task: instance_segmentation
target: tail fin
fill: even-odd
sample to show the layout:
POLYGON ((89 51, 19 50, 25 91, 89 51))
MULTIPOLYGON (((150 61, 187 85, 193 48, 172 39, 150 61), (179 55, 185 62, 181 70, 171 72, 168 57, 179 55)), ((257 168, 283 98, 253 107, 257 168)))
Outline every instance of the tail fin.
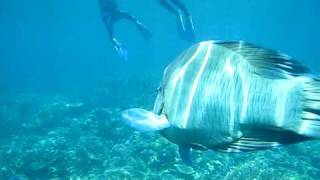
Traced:
POLYGON ((300 131, 299 129, 299 134, 304 135, 308 137, 316 139, 320 139, 320 78, 318 77, 312 77, 314 78, 310 78, 310 80, 305 83, 304 91, 305 95, 304 110, 302 117, 303 122, 301 124, 300 131))

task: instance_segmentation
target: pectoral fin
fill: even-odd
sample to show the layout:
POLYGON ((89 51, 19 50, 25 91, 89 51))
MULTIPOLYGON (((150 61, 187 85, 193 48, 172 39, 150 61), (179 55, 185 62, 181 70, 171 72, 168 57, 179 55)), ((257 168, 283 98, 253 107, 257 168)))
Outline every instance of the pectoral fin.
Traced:
POLYGON ((183 145, 179 145, 179 154, 184 164, 185 163, 187 165, 192 166, 192 162, 191 158, 190 153, 191 148, 188 146, 183 145))
POLYGON ((138 108, 131 108, 133 109, 129 109, 122 112, 122 120, 127 124, 133 128, 139 131, 143 132, 147 132, 158 131, 169 127, 170 125, 167 119, 164 115, 158 115, 154 113, 153 112, 138 108))

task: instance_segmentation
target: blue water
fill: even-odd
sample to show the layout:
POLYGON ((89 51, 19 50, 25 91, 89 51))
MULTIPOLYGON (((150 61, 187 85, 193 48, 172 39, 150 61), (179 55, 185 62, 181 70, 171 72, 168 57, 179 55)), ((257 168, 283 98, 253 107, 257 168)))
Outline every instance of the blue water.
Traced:
MULTIPOLYGON (((119 7, 133 14, 145 24, 152 32, 152 40, 145 41, 134 25, 126 20, 116 24, 116 35, 128 50, 128 60, 124 61, 118 57, 111 44, 101 17, 97 1, 27 0, 0 0, 0 126, 0 179, 6 179, 18 175, 30 179, 70 178, 113 179, 133 178, 166 179, 178 178, 187 179, 207 178, 226 179, 270 179, 318 179, 320 175, 319 157, 317 153, 320 146, 316 141, 291 146, 280 150, 259 152, 254 155, 249 154, 229 155, 212 152, 195 152, 195 156, 202 171, 195 172, 183 166, 177 155, 175 146, 158 135, 142 135, 122 125, 117 120, 120 110, 128 107, 137 106, 148 108, 152 107, 156 89, 165 67, 184 50, 193 44, 178 37, 176 18, 160 6, 156 0, 118 0, 119 7), (141 168, 146 171, 136 171, 141 168)), ((298 60, 318 74, 320 70, 319 61, 320 57, 319 48, 320 37, 319 32, 320 2, 316 0, 281 0, 277 1, 263 0, 244 0, 240 1, 228 0, 182 0, 193 16, 197 40, 243 40, 286 53, 298 60)))

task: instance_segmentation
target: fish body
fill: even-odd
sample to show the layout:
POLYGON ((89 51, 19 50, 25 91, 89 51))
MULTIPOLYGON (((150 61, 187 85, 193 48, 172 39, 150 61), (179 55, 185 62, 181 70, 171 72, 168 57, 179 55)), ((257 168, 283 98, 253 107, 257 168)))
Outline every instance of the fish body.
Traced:
MULTIPOLYGON (((186 51, 166 68, 154 111, 166 115, 172 127, 163 130, 163 135, 177 144, 198 145, 212 149, 224 148, 243 137, 250 138, 261 138, 264 134, 258 134, 262 129, 264 133, 278 133, 282 130, 286 135, 295 136, 285 138, 289 141, 297 139, 300 135, 313 138, 315 133, 306 128, 310 122, 302 119, 306 113, 313 113, 305 110, 308 103, 313 104, 307 99, 319 91, 310 92, 312 84, 320 84, 308 72, 308 70, 287 56, 274 51, 261 48, 242 42, 226 42, 216 43, 210 41, 197 44, 186 51), (273 62, 268 62, 270 58, 274 58, 273 62), (289 67, 289 71, 285 71, 289 67)), ((276 146, 286 139, 275 139, 269 146, 276 146)), ((316 103, 316 109, 320 103, 316 103)), ((271 138, 267 138, 269 143, 271 138)))
POLYGON ((179 145, 182 158, 186 163, 191 162, 187 155, 190 148, 203 150, 210 149, 226 152, 237 152, 261 150, 308 140, 320 138, 320 80, 305 67, 297 61, 286 55, 273 50, 260 47, 243 41, 221 42, 206 41, 195 45, 185 51, 165 69, 163 79, 155 103, 153 112, 156 117, 161 116, 161 123, 166 116, 167 122, 163 129, 159 128, 161 134, 171 141, 179 145))

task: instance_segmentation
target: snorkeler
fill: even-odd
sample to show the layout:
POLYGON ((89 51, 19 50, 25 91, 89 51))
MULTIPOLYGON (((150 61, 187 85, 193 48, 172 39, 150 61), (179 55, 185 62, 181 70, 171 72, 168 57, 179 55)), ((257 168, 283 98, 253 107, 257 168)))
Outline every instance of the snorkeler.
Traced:
POLYGON ((137 27, 144 37, 147 40, 151 38, 151 34, 145 25, 143 24, 137 19, 127 12, 118 9, 118 7, 115 1, 116 0, 99 0, 100 7, 102 15, 103 20, 107 28, 108 33, 114 47, 120 57, 124 59, 127 59, 127 51, 123 45, 115 38, 113 29, 114 23, 122 19, 126 19, 136 24, 137 27))
POLYGON ((188 41, 194 42, 195 40, 194 26, 193 24, 192 17, 188 10, 187 9, 182 3, 180 0, 158 0, 162 6, 174 14, 175 14, 178 20, 178 27, 179 33, 181 36, 181 38, 183 38, 187 40, 188 41), (172 5, 174 5, 178 8, 176 8, 172 5), (171 3, 167 2, 170 1, 171 3))

